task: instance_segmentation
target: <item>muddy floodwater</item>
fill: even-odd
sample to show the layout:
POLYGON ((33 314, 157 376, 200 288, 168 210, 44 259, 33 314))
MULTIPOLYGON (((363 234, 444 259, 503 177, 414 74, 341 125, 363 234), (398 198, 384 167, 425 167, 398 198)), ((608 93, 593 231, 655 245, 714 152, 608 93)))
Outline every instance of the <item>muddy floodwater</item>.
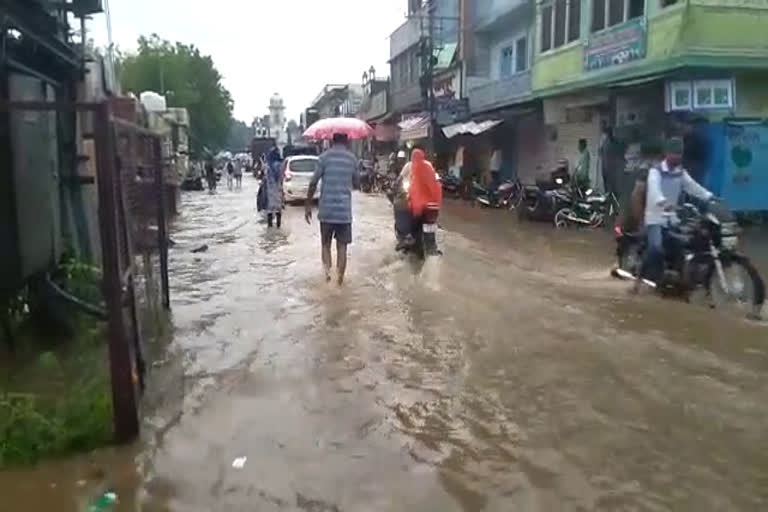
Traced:
POLYGON ((438 238, 445 254, 420 268, 394 254, 391 209, 383 197, 356 195, 354 237, 346 285, 340 289, 321 278, 318 225, 306 226, 300 207, 288 207, 281 230, 268 230, 255 214, 255 182, 246 177, 244 190, 186 194, 174 229, 171 268, 174 339, 153 364, 141 443, 25 470, 0 473, 0 511, 82 511, 88 499, 109 486, 119 495, 118 511, 303 511, 307 512, 410 511, 768 511, 768 327, 704 307, 649 295, 628 296, 626 283, 609 278, 613 249, 609 232, 554 231, 547 225, 518 224, 513 215, 447 204, 438 238), (205 243, 206 252, 190 252, 205 243))

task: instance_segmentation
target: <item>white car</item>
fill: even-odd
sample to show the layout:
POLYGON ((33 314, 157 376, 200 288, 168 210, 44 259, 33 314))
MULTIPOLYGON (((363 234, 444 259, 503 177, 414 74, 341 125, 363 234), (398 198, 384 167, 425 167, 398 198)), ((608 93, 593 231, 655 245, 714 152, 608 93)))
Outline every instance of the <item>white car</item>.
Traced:
POLYGON ((318 157, 307 155, 298 155, 286 158, 286 165, 283 188, 285 201, 290 204, 305 201, 307 196, 310 182, 318 164, 318 157))

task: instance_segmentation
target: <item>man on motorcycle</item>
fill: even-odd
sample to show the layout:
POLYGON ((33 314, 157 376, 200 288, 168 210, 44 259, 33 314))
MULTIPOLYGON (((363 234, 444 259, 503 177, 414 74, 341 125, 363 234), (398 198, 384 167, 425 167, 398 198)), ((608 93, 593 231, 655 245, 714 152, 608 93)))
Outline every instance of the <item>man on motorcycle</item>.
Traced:
POLYGON ((672 137, 665 143, 665 158, 660 163, 649 170, 646 189, 645 222, 647 245, 646 257, 642 264, 634 288, 636 292, 644 278, 658 283, 663 276, 664 264, 663 229, 675 220, 674 209, 678 204, 682 191, 703 200, 710 200, 714 195, 696 182, 681 165, 683 152, 683 143, 680 137, 672 137))
POLYGON ((395 215, 395 228, 398 241, 398 250, 414 242, 415 237, 421 236, 423 217, 428 204, 434 204, 440 207, 442 200, 442 189, 434 169, 430 162, 426 160, 424 149, 419 146, 415 146, 412 152, 412 161, 405 164, 398 178, 392 197, 395 215))

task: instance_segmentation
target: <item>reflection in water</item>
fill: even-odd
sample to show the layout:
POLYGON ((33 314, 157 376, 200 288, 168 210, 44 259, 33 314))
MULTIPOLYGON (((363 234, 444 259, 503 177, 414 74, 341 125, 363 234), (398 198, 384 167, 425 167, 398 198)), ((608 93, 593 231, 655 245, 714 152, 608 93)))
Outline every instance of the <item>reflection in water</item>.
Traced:
POLYGON ((627 297, 625 284, 607 278, 612 257, 610 233, 578 231, 563 233, 541 225, 520 225, 497 212, 448 205, 439 237, 445 253, 416 272, 409 261, 394 254, 390 212, 385 199, 355 195, 356 221, 348 278, 343 288, 324 283, 320 266, 318 225, 306 226, 300 208, 287 208, 282 231, 257 223, 252 198, 255 188, 247 179, 244 193, 188 194, 174 233, 172 264, 174 341, 151 375, 144 440, 129 450, 110 450, 72 461, 47 464, 33 470, 0 474, 0 510, 78 510, 77 499, 112 484, 122 498, 121 510, 501 511, 518 510, 765 510, 768 499, 768 452, 759 449, 768 426, 765 327, 676 301, 627 297), (195 255, 188 251, 205 242, 210 251, 195 255), (232 468, 233 459, 248 457, 243 469, 232 468))

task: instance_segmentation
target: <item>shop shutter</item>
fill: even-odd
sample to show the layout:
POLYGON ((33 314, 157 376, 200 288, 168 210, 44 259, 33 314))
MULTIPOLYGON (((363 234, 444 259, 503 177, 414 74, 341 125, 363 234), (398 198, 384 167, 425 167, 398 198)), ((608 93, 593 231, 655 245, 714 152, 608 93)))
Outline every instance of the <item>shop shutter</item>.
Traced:
POLYGON ((534 183, 537 176, 537 166, 542 165, 542 169, 546 168, 543 163, 549 158, 545 153, 547 151, 546 144, 546 128, 539 117, 535 115, 523 117, 517 124, 515 141, 516 149, 516 169, 518 178, 524 183, 534 183))
POLYGON ((567 122, 557 126, 558 136, 555 151, 556 157, 550 168, 554 168, 558 159, 563 158, 567 159, 570 173, 572 173, 579 160, 578 140, 586 139, 591 157, 590 162, 590 179, 593 187, 599 190, 603 189, 602 178, 598 178, 597 168, 599 159, 600 127, 600 116, 594 111, 589 122, 567 122))

